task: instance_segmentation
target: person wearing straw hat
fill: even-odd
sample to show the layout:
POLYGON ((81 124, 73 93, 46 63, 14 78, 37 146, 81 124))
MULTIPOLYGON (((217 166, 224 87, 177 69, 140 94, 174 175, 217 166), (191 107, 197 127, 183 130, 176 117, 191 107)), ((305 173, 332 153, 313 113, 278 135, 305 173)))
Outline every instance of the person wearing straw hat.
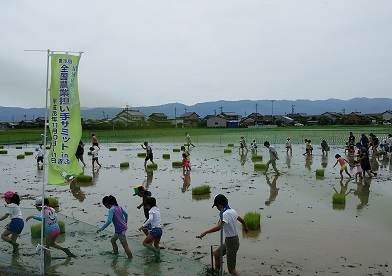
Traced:
POLYGON ((239 216, 237 212, 228 205, 228 200, 223 194, 219 194, 215 196, 214 201, 212 208, 215 207, 222 213, 222 218, 218 221, 217 225, 206 231, 202 233, 197 237, 201 239, 208 234, 219 231, 222 227, 225 235, 225 243, 221 245, 222 247, 215 250, 213 254, 215 259, 215 269, 220 270, 221 263, 220 262, 220 253, 222 249, 222 256, 227 255, 227 262, 228 272, 232 275, 238 276, 239 274, 236 270, 236 266, 237 252, 239 248, 239 243, 237 221, 241 222, 241 223, 246 234, 249 232, 248 226, 241 216, 239 216))
MULTIPOLYGON (((60 234, 60 228, 58 224, 58 220, 57 215, 54 209, 49 206, 49 202, 48 198, 44 198, 44 224, 46 244, 45 245, 45 257, 47 260, 51 260, 50 246, 63 251, 69 257, 76 257, 68 248, 63 247, 55 241, 60 234)), ((42 211, 42 198, 38 197, 35 202, 35 206, 38 211, 42 211)), ((26 218, 26 222, 32 218, 39 221, 42 221, 42 215, 31 215, 26 218)))
POLYGON ((10 216, 11 222, 6 225, 6 230, 1 234, 1 238, 5 241, 9 243, 13 246, 13 252, 14 254, 18 253, 19 245, 16 241, 18 237, 22 231, 24 227, 24 222, 22 216, 21 210, 19 206, 20 202, 20 197, 16 192, 9 190, 3 194, 2 199, 3 197, 6 203, 7 203, 6 208, 6 213, 0 218, 0 222, 10 216))

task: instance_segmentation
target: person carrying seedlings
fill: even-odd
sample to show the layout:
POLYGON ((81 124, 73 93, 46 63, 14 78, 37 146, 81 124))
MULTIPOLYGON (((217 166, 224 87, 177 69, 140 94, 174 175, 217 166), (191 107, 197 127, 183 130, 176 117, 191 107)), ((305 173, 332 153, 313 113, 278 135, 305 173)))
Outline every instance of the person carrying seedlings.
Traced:
POLYGON ((347 164, 349 163, 346 159, 342 157, 338 154, 336 154, 335 157, 337 160, 333 167, 333 168, 339 163, 341 167, 340 170, 340 174, 342 179, 343 177, 343 171, 345 171, 347 175, 351 178, 352 178, 352 177, 349 172, 348 173, 346 162, 347 164))
MULTIPOLYGON (((136 195, 142 198, 142 203, 140 203, 137 207, 139 210, 142 206, 146 220, 144 222, 148 220, 149 218, 149 209, 147 203, 148 199, 152 196, 152 193, 144 188, 145 187, 141 185, 137 185, 139 186, 134 187, 134 195, 132 196, 136 196, 136 195)), ((142 230, 145 235, 148 236, 149 232, 150 228, 151 230, 151 225, 146 225, 142 230)))
POLYGON ((96 162, 98 166, 99 165, 100 168, 101 166, 101 164, 99 162, 99 152, 100 148, 98 146, 94 146, 89 148, 92 154, 92 168, 94 171, 94 165, 96 162))
POLYGON ((228 272, 232 275, 240 275, 236 270, 236 266, 237 252, 239 248, 239 243, 237 221, 241 222, 241 223, 245 232, 246 233, 250 232, 247 225, 243 218, 239 216, 237 212, 228 205, 228 200, 223 194, 219 194, 215 196, 214 201, 212 208, 215 207, 221 212, 222 212, 222 216, 218 222, 217 225, 203 232, 197 237, 201 239, 208 234, 219 231, 222 227, 225 235, 225 242, 222 246, 215 250, 213 254, 215 259, 215 269, 220 270, 221 265, 220 260, 220 253, 222 249, 222 256, 227 255, 227 262, 228 272))
POLYGON ((153 154, 151 146, 149 146, 148 142, 145 142, 141 145, 144 150, 146 150, 146 155, 144 163, 144 167, 146 167, 146 164, 149 159, 153 165, 154 164, 153 159, 153 154))
POLYGON ((4 232, 1 234, 1 238, 5 241, 9 243, 13 246, 13 252, 14 254, 18 253, 19 245, 16 241, 18 237, 22 231, 24 227, 24 222, 22 216, 21 210, 19 206, 20 202, 20 197, 16 192, 9 190, 3 194, 2 198, 4 198, 6 205, 6 213, 0 218, 0 222, 8 217, 12 220, 7 224, 6 224, 4 232))
POLYGON ((157 249, 161 249, 160 244, 159 244, 162 236, 161 219, 160 211, 156 205, 156 200, 154 197, 150 197, 147 201, 147 206, 149 209, 149 217, 143 224, 139 229, 139 231, 143 231, 144 233, 143 229, 147 227, 150 223, 151 226, 151 230, 150 228, 149 233, 143 242, 143 245, 147 246, 151 246, 152 242, 156 250, 157 249))
MULTIPOLYGON (((38 197, 35 202, 35 206, 37 210, 41 211, 41 214, 43 213, 45 237, 46 241, 45 247, 45 259, 50 260, 51 258, 50 247, 53 247, 57 249, 61 250, 66 253, 68 257, 75 257, 75 255, 67 248, 62 247, 61 245, 56 242, 56 240, 60 233, 60 228, 58 224, 58 220, 57 215, 54 209, 49 206, 49 202, 48 198, 44 198, 44 210, 42 213, 42 198, 38 197)), ((33 218, 34 220, 42 221, 42 216, 40 215, 31 215, 26 218, 26 222, 33 218)))
POLYGON ((269 168, 269 165, 272 164, 272 166, 276 174, 279 174, 279 172, 277 168, 276 167, 276 160, 279 160, 277 152, 275 148, 269 145, 271 144, 267 141, 265 141, 264 144, 264 146, 268 148, 270 156, 270 158, 268 162, 266 164, 266 168, 265 172, 267 172, 269 168))
POLYGON ((84 153, 84 145, 82 141, 80 141, 78 145, 78 147, 76 153, 76 155, 75 153, 77 159, 82 162, 83 166, 85 167, 86 165, 84 161, 83 155, 84 153))
POLYGON ((113 223, 115 229, 115 233, 111 239, 111 243, 113 248, 113 252, 116 256, 120 253, 118 251, 117 240, 119 239, 129 259, 133 257, 132 253, 128 245, 125 233, 128 228, 127 227, 128 214, 122 207, 118 205, 116 198, 111 195, 110 196, 106 196, 102 199, 102 203, 109 211, 107 220, 101 228, 97 230, 97 234, 102 231, 111 223, 113 223))

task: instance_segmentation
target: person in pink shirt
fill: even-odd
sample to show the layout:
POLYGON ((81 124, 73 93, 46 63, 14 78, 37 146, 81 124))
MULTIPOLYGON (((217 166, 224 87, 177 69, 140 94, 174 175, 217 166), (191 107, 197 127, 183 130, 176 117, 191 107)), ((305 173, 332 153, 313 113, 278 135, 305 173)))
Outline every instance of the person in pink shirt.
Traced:
POLYGON ((345 171, 347 175, 351 178, 352 178, 352 177, 349 172, 348 172, 346 163, 349 163, 346 159, 342 157, 338 154, 336 154, 335 157, 337 160, 333 167, 333 168, 339 163, 341 167, 340 170, 340 174, 342 179, 343 177, 343 171, 345 171))

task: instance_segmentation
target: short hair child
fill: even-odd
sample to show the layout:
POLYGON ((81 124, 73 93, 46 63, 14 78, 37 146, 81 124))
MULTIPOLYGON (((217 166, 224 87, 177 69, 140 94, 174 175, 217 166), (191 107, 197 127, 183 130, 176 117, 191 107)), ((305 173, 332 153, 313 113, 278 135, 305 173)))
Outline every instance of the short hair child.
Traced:
POLYGON ((147 205, 149 209, 150 207, 149 214, 149 218, 143 224, 139 229, 140 231, 149 224, 151 224, 151 229, 149 233, 143 242, 143 245, 150 246, 153 242, 155 249, 160 249, 160 247, 159 243, 161 239, 162 236, 161 219, 160 211, 156 205, 156 200, 154 197, 150 197, 147 201, 147 205))

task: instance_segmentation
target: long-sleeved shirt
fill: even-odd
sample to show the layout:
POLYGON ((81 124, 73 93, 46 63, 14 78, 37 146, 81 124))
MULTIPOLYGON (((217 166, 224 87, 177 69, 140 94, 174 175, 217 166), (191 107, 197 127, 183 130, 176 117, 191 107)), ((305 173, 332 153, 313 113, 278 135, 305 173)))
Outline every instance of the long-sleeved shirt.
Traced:
POLYGON ((127 230, 127 226, 128 214, 121 206, 117 206, 113 205, 109 210, 107 221, 105 223, 100 229, 102 232, 112 221, 115 229, 115 233, 119 234, 123 234, 123 232, 127 230))
MULTIPOLYGON (((59 229, 58 220, 57 215, 54 209, 50 207, 46 206, 44 208, 44 223, 45 233, 50 233, 58 229, 59 229)), ((36 220, 42 221, 42 217, 38 215, 34 215, 33 218, 36 220)))

